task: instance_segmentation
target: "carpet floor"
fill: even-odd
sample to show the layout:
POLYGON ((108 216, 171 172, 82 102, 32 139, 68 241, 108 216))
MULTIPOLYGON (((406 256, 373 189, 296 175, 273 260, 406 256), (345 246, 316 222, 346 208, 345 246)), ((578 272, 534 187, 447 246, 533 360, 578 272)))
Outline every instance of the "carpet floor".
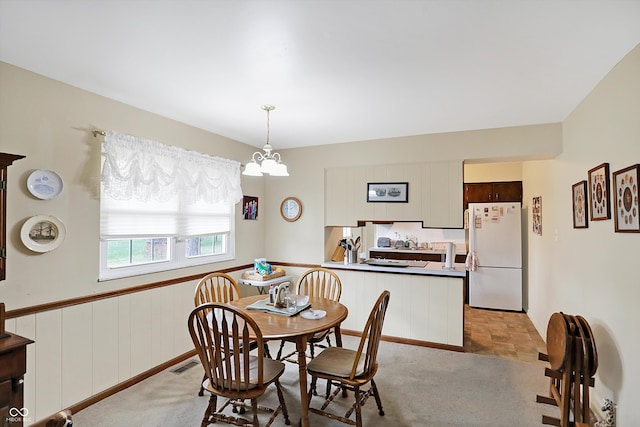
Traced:
MULTIPOLYGON (((437 427, 488 426, 495 427, 540 426, 542 415, 558 416, 558 409, 534 402, 537 394, 546 394, 549 382, 544 375, 545 363, 515 361, 490 356, 441 350, 386 342, 381 342, 378 358, 379 369, 375 379, 381 395, 385 416, 379 416, 374 400, 370 399, 363 408, 363 426, 432 426, 437 427)), ((203 372, 199 363, 179 374, 169 369, 74 414, 74 426, 168 427, 199 426, 209 399, 207 394, 201 397, 197 395, 203 372)), ((300 414, 297 364, 286 363, 286 370, 281 380, 292 425, 298 425, 300 414)), ((314 414, 310 414, 311 426, 332 426, 345 424, 314 414)), ((343 416, 352 399, 337 397, 329 408, 343 416)), ((274 386, 258 402, 270 407, 278 404, 274 386)), ((343 346, 357 349, 357 337, 345 336, 343 346)), ((319 396, 312 398, 312 406, 319 407, 323 400, 319 396)), ((280 414, 272 425, 283 426, 285 421, 280 414)), ((278 342, 270 343, 272 354, 277 350, 278 342)), ((263 426, 269 415, 261 415, 260 421, 263 426)), ((320 395, 325 386, 322 382, 319 386, 320 395)))

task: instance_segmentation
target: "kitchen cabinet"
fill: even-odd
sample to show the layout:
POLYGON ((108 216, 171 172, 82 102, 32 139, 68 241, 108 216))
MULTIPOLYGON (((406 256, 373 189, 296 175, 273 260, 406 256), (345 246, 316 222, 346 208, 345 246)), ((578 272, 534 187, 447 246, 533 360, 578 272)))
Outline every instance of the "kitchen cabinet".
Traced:
POLYGON ((326 169, 325 174, 325 226, 356 226, 363 221, 408 221, 421 222, 425 228, 462 228, 463 219, 460 208, 463 202, 462 161, 457 161, 408 164, 366 166, 326 169), (408 182, 408 203, 377 202, 367 202, 366 192, 368 182, 408 182))
POLYGON ((7 196, 6 198, 7 188, 7 168, 16 160, 23 158, 25 156, 0 153, 0 280, 4 280, 6 277, 6 216, 7 209, 6 204, 7 196))
POLYGON ((348 308, 350 314, 340 327, 345 330, 361 332, 365 325, 370 311, 378 296, 385 290, 389 290, 391 295, 382 332, 384 336, 421 342, 435 347, 444 346, 463 347, 463 278, 406 274, 396 274, 338 270, 333 270, 340 278, 342 285, 342 292, 340 302, 348 308))
MULTIPOLYGON (((369 258, 382 258, 400 260, 412 260, 423 261, 444 262, 445 253, 431 253, 427 253, 415 251, 416 252, 397 252, 381 251, 369 250, 369 258)), ((466 254, 456 254, 454 260, 455 263, 465 263, 466 259, 466 254)))
POLYGON ((522 202, 522 181, 510 181, 506 182, 494 182, 464 183, 464 209, 467 209, 469 203, 504 202, 522 202))
POLYGON ((16 416, 11 409, 16 408, 21 410, 24 406, 23 401, 23 391, 24 375, 26 372, 26 346, 34 341, 12 334, 7 334, 6 338, 0 338, 0 419, 5 420, 11 420, 7 425, 16 426, 23 426, 22 416, 16 416))

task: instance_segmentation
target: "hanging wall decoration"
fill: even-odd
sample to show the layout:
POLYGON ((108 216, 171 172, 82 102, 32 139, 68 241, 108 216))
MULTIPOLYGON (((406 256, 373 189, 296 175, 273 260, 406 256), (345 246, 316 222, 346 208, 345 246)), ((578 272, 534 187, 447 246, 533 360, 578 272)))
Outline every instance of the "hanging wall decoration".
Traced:
POLYGON ((533 197, 532 210, 533 219, 532 217, 533 233, 538 235, 542 235, 541 206, 541 196, 533 197))
POLYGON ((587 187, 587 181, 584 180, 577 183, 572 186, 573 214, 573 228, 588 228, 588 220, 587 187))
POLYGON ((636 164, 613 173, 613 185, 615 197, 614 211, 615 213, 615 232, 640 232, 640 227, 638 197, 638 180, 640 173, 640 165, 636 164))
POLYGON ((258 217, 258 197, 250 196, 243 196, 243 218, 246 220, 256 220, 258 217))
POLYGON ((611 219, 610 192, 609 163, 604 163, 588 171, 588 173, 590 204, 589 210, 590 214, 590 219, 594 221, 611 219))
POLYGON ((49 215, 36 215, 26 220, 21 228, 20 235, 23 244, 29 249, 35 252, 42 253, 48 252, 57 248, 64 240, 66 233, 66 229, 63 223, 57 217, 49 215))

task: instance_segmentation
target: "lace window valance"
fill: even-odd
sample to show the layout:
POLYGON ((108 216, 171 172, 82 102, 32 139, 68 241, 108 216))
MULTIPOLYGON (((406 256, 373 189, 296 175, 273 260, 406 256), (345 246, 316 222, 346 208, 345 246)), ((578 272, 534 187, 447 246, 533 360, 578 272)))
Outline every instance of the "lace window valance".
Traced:
POLYGON ((242 194, 239 162, 190 151, 149 140, 110 131, 106 132, 102 146, 103 164, 102 173, 103 193, 116 200, 130 200, 162 202, 178 196, 181 204, 192 204, 198 202, 233 205, 242 200, 242 194))

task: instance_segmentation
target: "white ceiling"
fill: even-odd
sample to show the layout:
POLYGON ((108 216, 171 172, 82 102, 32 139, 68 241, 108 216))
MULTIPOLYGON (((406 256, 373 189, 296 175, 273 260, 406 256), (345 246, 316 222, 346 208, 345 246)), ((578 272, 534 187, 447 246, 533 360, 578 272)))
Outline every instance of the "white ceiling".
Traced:
POLYGON ((562 121, 624 55, 640 42, 640 1, 606 0, 254 0, 0 0, 0 60, 87 90, 258 147, 266 141, 266 113, 259 108, 265 103, 277 106, 270 116, 271 142, 275 149, 421 134, 557 122, 562 121))

